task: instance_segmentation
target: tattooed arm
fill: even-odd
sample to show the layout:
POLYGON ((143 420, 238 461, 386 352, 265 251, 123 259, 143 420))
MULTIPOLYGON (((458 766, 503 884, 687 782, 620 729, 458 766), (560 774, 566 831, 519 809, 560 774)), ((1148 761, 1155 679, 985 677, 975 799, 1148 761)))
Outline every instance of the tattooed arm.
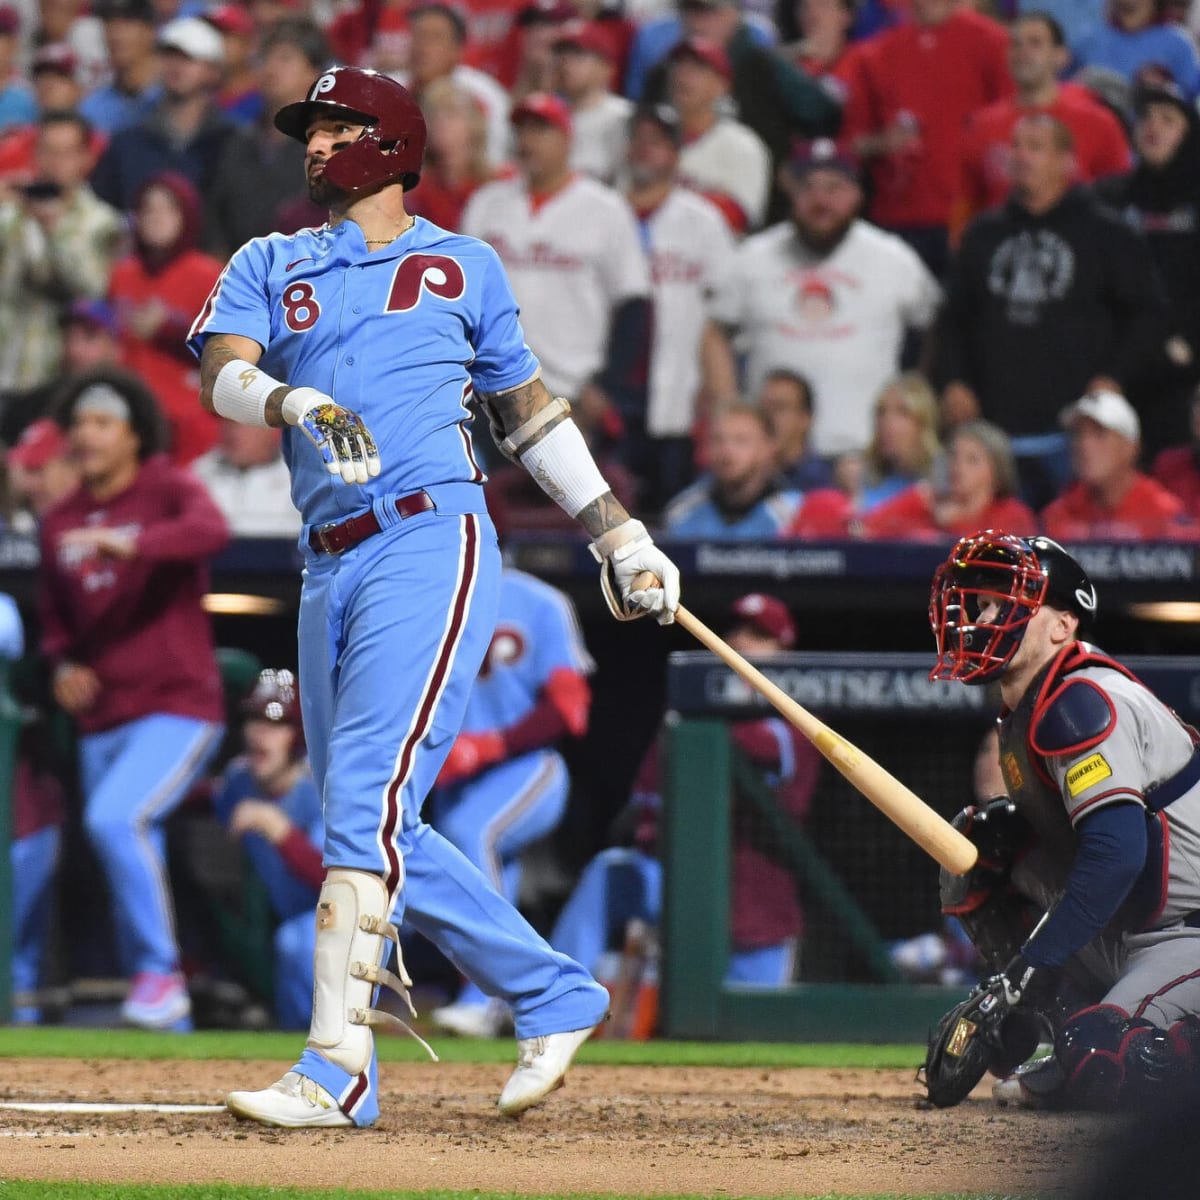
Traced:
MULTIPOLYGON (((252 364, 256 364, 264 351, 257 341, 243 336, 232 334, 213 334, 206 339, 201 353, 200 368, 201 379, 200 400, 203 407, 209 412, 216 412, 213 397, 213 388, 218 374, 231 361, 238 360, 252 364)), ((283 399, 292 388, 282 385, 273 391, 266 401, 265 416, 268 425, 281 428, 285 423, 282 413, 283 399)))
MULTIPOLYGON (((518 458, 544 439, 554 428, 569 418, 569 407, 555 399, 539 377, 512 390, 487 395, 482 398, 492 424, 493 432, 498 444, 505 440, 516 443, 512 447, 512 457, 518 458)), ((629 514, 610 490, 585 505, 574 515, 594 540, 629 520, 629 514)), ((544 474, 533 470, 537 482, 555 501, 561 503, 564 495, 562 488, 544 474)))
POLYGON ((592 538, 591 550, 601 565, 601 590, 612 614, 622 620, 652 613, 661 624, 672 623, 679 602, 680 584, 678 568, 654 544, 643 523, 631 518, 604 481, 564 399, 553 397, 539 378, 509 390, 482 396, 499 447, 511 460, 520 462, 547 495, 581 523, 592 538))

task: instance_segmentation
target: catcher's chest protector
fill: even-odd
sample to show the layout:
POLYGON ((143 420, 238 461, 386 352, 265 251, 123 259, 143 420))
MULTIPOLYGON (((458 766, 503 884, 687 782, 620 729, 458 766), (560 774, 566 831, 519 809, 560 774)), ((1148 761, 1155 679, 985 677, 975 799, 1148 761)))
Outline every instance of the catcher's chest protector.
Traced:
POLYGON ((1034 831, 1037 843, 1045 850, 1054 866, 1061 867, 1062 877, 1050 882, 1056 890, 1064 881, 1076 851, 1076 840, 1059 788, 1045 772, 1039 756, 1030 748, 1030 731, 1049 692, 1049 673, 1056 664, 1051 664, 1030 686, 1015 709, 1002 718, 999 725, 999 748, 1001 768, 1008 794, 1034 831))

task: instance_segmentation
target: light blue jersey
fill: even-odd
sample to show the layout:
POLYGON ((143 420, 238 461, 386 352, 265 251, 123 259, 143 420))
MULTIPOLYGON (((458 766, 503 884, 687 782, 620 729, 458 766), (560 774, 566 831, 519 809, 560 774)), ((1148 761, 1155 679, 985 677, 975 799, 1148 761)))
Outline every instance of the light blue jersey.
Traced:
POLYGON ((507 568, 503 571, 496 629, 467 706, 463 729, 473 733, 508 728, 524 718, 538 701, 543 689, 556 671, 567 670, 586 676, 595 668, 583 642, 576 615, 570 600, 555 588, 523 572, 507 568))
POLYGON ((303 434, 292 427, 284 430, 284 456, 290 469, 292 499, 307 525, 317 525, 363 511, 380 497, 405 495, 433 485, 484 480, 471 450, 468 403, 475 388, 492 393, 519 386, 536 376, 539 364, 524 340, 515 299, 496 253, 484 242, 445 231, 419 217, 411 229, 385 250, 369 254, 360 228, 354 221, 251 240, 233 255, 192 328, 188 344, 198 355, 208 334, 227 333, 249 337, 264 347, 260 368, 292 387, 315 387, 360 416, 382 450, 382 474, 363 485, 348 485, 332 477, 303 434))

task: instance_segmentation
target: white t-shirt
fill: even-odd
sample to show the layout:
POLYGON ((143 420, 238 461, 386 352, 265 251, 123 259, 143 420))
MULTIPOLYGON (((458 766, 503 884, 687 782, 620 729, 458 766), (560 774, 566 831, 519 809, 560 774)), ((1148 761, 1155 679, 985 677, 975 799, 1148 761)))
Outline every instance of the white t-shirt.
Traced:
POLYGON ((717 291, 714 307, 718 321, 741 329, 740 343, 748 353, 748 392, 754 396, 768 370, 785 367, 803 375, 812 383, 815 407, 813 446, 821 456, 866 448, 871 438, 873 405, 884 384, 898 372, 906 328, 925 329, 933 322, 941 297, 941 289, 915 252, 899 238, 859 219, 829 257, 817 258, 800 243, 790 222, 782 223, 746 240, 737 250, 730 280, 717 291))
POLYGON ((572 168, 607 184, 612 184, 624 162, 628 136, 628 121, 633 108, 632 102, 621 96, 607 94, 594 107, 572 110, 573 135, 571 157, 572 168))
POLYGON ((300 515, 291 501, 289 471, 281 455, 265 464, 244 468, 232 466, 216 447, 192 461, 189 468, 202 482, 225 517, 234 537, 285 538, 293 539, 299 536, 302 524, 300 515))
POLYGON ((735 247, 734 239, 722 214, 704 198, 684 188, 674 188, 663 203, 643 221, 649 245, 654 306, 654 331, 648 394, 647 432, 656 437, 689 435, 701 380, 700 358, 702 334, 710 315, 710 299, 731 268, 735 247))
POLYGON ((543 380, 552 392, 572 400, 604 364, 612 312, 622 301, 650 295, 649 270, 632 210, 618 192, 579 174, 557 193, 534 204, 521 178, 499 181, 476 190, 463 213, 462 232, 490 243, 500 256, 521 310, 521 322, 528 344, 541 362, 543 380))
POLYGON ((724 194, 733 199, 745 214, 750 229, 761 225, 765 217, 770 188, 771 162, 768 148, 751 129, 732 118, 723 117, 696 140, 684 144, 680 155, 679 172, 681 181, 699 191, 724 194))

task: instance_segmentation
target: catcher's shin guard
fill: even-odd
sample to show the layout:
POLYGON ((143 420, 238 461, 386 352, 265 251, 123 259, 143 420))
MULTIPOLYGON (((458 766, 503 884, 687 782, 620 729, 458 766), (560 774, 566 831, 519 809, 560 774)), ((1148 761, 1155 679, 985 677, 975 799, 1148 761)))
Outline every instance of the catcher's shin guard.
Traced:
POLYGON ((436 1061, 435 1053, 399 1018, 371 1007, 375 985, 385 985, 397 993, 415 1018, 416 1014, 407 989, 412 986, 404 967, 396 930, 387 918, 388 896, 382 880, 371 873, 334 867, 328 871, 318 899, 312 1024, 306 1046, 352 1076, 366 1070, 373 1053, 372 1026, 394 1024, 418 1040, 436 1061), (395 944, 397 973, 384 968, 389 941, 395 944))

